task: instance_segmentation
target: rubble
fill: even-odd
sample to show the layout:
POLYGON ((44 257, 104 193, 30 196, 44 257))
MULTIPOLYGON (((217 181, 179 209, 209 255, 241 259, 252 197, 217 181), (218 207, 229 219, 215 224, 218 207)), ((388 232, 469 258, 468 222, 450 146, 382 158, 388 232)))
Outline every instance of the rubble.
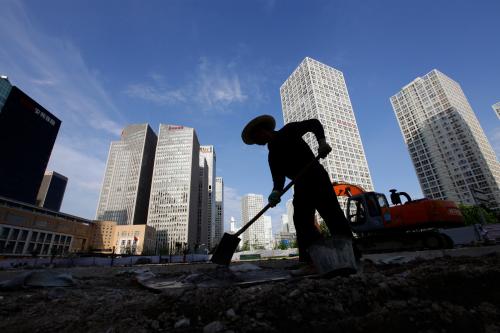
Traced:
MULTIPOLYGON (((340 276, 329 279, 291 279, 254 285, 229 285, 213 287, 197 287, 196 282, 202 281, 204 277, 222 273, 212 264, 152 266, 143 274, 159 279, 192 280, 194 286, 180 293, 152 292, 139 284, 133 273, 122 273, 119 268, 75 269, 71 272, 76 284, 70 288, 46 288, 0 291, 0 331, 97 332, 256 332, 338 331, 343 332, 500 332, 500 258, 497 254, 477 257, 445 257, 425 260, 421 259, 405 262, 390 260, 385 263, 364 261, 362 273, 348 277, 340 276)), ((259 269, 243 269, 244 273, 252 274, 269 270, 283 270, 296 264, 295 260, 270 260, 254 263, 259 269)), ((0 281, 7 280, 18 273, 3 271, 0 275, 0 281)))

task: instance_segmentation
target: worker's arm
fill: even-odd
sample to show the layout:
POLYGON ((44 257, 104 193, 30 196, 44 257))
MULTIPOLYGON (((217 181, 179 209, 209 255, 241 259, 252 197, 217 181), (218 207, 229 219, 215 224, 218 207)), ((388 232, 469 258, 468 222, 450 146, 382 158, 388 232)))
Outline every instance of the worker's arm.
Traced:
POLYGON ((269 154, 268 159, 269 164, 273 180, 273 190, 268 198, 268 203, 273 207, 277 205, 281 200, 280 198, 284 187, 285 180, 285 176, 281 170, 280 161, 273 154, 269 154))
POLYGON ((274 154, 270 153, 268 157, 268 160, 272 177, 273 181, 273 191, 277 191, 281 192, 283 190, 285 182, 285 175, 282 171, 281 163, 282 163, 274 154))
POLYGON ((324 158, 330 153, 332 149, 326 140, 323 127, 320 121, 316 119, 307 120, 295 123, 297 134, 302 137, 305 133, 311 132, 315 135, 318 142, 318 154, 320 158, 324 158))
POLYGON ((289 126, 293 127, 293 130, 301 137, 305 134, 309 132, 312 132, 316 137, 318 141, 325 139, 325 136, 323 127, 319 120, 315 119, 308 119, 310 120, 299 121, 301 122, 290 123, 289 126))

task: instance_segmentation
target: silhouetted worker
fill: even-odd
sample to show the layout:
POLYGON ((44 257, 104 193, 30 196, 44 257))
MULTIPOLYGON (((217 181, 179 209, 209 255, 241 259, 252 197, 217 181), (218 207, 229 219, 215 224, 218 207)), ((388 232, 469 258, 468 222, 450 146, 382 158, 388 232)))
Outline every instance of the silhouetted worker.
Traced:
POLYGON ((403 196, 406 198, 407 202, 411 202, 412 200, 410 196, 405 192, 397 192, 397 190, 395 189, 391 189, 390 192, 391 192, 390 197, 391 201, 393 205, 402 205, 401 196, 403 196))
MULTIPOLYGON (((316 157, 302 137, 306 133, 311 132, 315 135, 319 145, 317 154, 324 159, 332 149, 326 142, 323 127, 317 119, 313 119, 286 124, 282 129, 275 131, 276 122, 272 116, 262 115, 254 119, 247 124, 242 133, 242 139, 247 144, 267 145, 269 152, 268 159, 274 185, 273 189, 267 200, 273 208, 280 202, 280 198, 285 182, 285 177, 295 180, 293 201, 294 209, 293 219, 297 234, 300 261, 308 263, 303 269, 303 275, 315 272, 306 249, 322 236, 315 224, 315 209, 319 212, 333 236, 352 239, 352 234, 348 222, 341 209, 328 174, 319 161, 314 161, 307 170, 296 180, 296 176, 316 157)), ((300 271, 295 274, 302 274, 300 271)))

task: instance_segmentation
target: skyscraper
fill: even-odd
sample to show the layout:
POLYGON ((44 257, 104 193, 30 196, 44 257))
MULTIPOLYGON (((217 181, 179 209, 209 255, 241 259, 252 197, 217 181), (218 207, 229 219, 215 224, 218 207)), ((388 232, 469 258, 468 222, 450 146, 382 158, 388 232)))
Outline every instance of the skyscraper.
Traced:
POLYGON ((493 103, 492 107, 496 114, 499 119, 500 119, 500 102, 498 102, 494 104, 493 103))
POLYGON ((293 205, 293 201, 294 200, 290 199, 286 202, 287 215, 288 217, 288 232, 293 233, 291 234, 296 234, 295 223, 294 225, 293 214, 294 210, 293 205))
POLYGON ((212 145, 205 145, 200 147, 200 161, 204 158, 207 162, 208 166, 208 240, 208 245, 209 249, 213 248, 216 245, 213 242, 215 238, 215 189, 216 167, 216 156, 214 148, 212 145))
POLYGON ((170 252, 185 249, 188 245, 191 250, 195 248, 197 230, 199 178, 200 180, 199 167, 200 161, 199 157, 200 149, 199 142, 195 130, 189 127, 161 124, 157 143, 148 212, 147 224, 155 228, 157 232, 158 250, 168 249, 170 252))
POLYGON ((234 234, 235 233, 240 229, 236 226, 236 221, 234 217, 232 216, 231 215, 230 222, 230 232, 234 234))
POLYGON ((222 177, 216 177, 215 186, 215 219, 214 234, 214 238, 213 242, 214 246, 217 245, 222 237, 224 230, 224 183, 222 177))
MULTIPOLYGON (((282 109, 285 124, 308 119, 318 119, 324 127, 326 140, 332 147, 332 152, 321 162, 330 176, 331 181, 342 181, 360 185, 367 190, 373 190, 372 182, 365 155, 344 77, 342 72, 308 57, 306 57, 283 84, 280 89, 282 109)), ((313 151, 317 152, 317 140, 311 132, 303 137, 313 151)), ((341 205, 345 205, 346 198, 342 197, 338 199, 341 205)))
MULTIPOLYGON (((250 246, 250 249, 261 249, 265 248, 265 225, 263 215, 258 220, 249 227, 242 235, 243 247, 247 244, 250 246)), ((264 199, 262 195, 249 193, 243 196, 242 199, 242 225, 244 225, 248 222, 264 208, 264 199)))
POLYGON ((208 224, 208 167, 206 159, 200 156, 199 174, 198 197, 198 212, 197 223, 196 240, 196 244, 204 249, 209 249, 208 224))
POLYGON ((0 76, 0 113, 9 95, 12 88, 12 86, 7 76, 0 76))
POLYGON ((146 220, 149 196, 157 136, 147 124, 137 124, 128 126, 123 130, 119 141, 113 141, 110 146, 106 168, 96 215, 96 220, 116 221, 118 225, 146 224, 146 220))
POLYGON ((62 204, 63 199, 68 180, 65 176, 53 171, 48 171, 50 172, 45 172, 37 197, 36 204, 41 207, 49 209, 55 211, 59 211, 62 204))
POLYGON ((475 204, 475 192, 480 191, 485 193, 490 202, 491 208, 500 209, 500 168, 494 152, 485 135, 470 105, 459 84, 439 71, 434 69, 422 77, 418 77, 390 99, 405 142, 407 146, 423 192, 426 197, 436 199, 446 199, 465 204, 475 204))
POLYGON ((12 199, 34 205, 59 129, 62 122, 18 88, 11 85, 7 78, 3 76, 0 79, 0 195, 12 199))
POLYGON ((271 216, 263 216, 264 222, 264 248, 272 251, 274 242, 272 230, 272 220, 271 216))
POLYGON ((281 217, 281 231, 284 232, 289 232, 289 225, 288 214, 282 214, 281 217))

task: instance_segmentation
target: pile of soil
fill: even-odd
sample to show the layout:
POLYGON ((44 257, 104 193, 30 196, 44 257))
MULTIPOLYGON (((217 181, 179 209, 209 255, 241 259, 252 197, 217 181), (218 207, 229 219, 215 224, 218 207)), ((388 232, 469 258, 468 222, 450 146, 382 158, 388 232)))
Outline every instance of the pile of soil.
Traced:
MULTIPOLYGON (((447 257, 430 260, 418 260, 403 264, 376 265, 368 260, 363 263, 363 272, 354 276, 325 279, 310 278, 263 284, 249 287, 203 288, 180 289, 158 293, 145 289, 134 279, 134 275, 121 268, 83 268, 68 270, 76 282, 74 287, 62 288, 28 289, 0 293, 0 332, 148 332, 152 331, 179 332, 294 332, 302 331, 315 332, 335 331, 342 332, 500 332, 500 258, 496 255, 480 257, 447 257)), ((214 270, 214 265, 149 266, 156 275, 170 276, 214 270)), ((260 262, 261 267, 284 268, 297 263, 292 260, 260 262)))

